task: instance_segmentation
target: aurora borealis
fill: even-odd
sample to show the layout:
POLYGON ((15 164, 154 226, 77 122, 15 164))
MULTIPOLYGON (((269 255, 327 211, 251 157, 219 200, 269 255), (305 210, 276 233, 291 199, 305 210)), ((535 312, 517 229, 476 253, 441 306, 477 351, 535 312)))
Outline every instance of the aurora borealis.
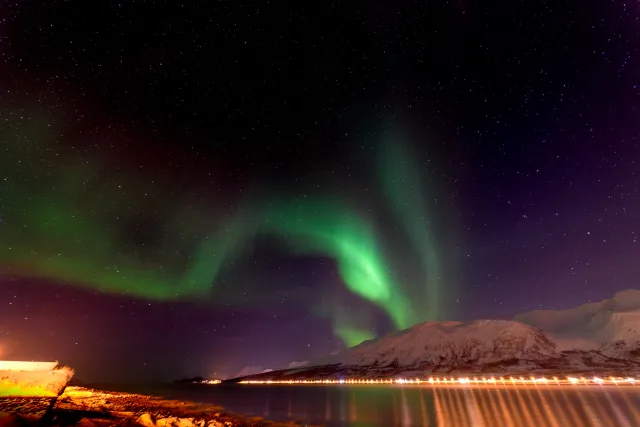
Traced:
POLYGON ((286 8, 201 3, 142 6, 131 1, 94 6, 74 0, 33 6, 24 1, 1 5, 0 84, 0 350, 6 357, 59 359, 76 367, 79 377, 105 378, 118 367, 131 376, 230 375, 246 366, 274 367, 318 357, 421 321, 509 317, 522 310, 571 306, 631 287, 640 272, 632 256, 636 251, 638 128, 635 117, 640 87, 636 9, 616 4, 588 10, 573 4, 516 6, 424 3, 402 11, 398 5, 308 4, 286 8), (97 369, 99 362, 114 369, 97 369))
MULTIPOLYGON (((437 259, 422 204, 415 206, 409 188, 420 181, 420 175, 401 152, 379 155, 384 158, 379 171, 371 170, 372 180, 380 173, 393 211, 407 234, 425 240, 426 246, 421 250, 420 240, 412 239, 424 273, 418 284, 408 287, 396 279, 390 254, 386 253, 375 223, 363 213, 365 209, 325 195, 290 194, 284 197, 276 192, 261 195, 259 188, 245 200, 240 199, 227 215, 216 217, 215 205, 174 209, 176 204, 160 197, 172 197, 151 177, 144 179, 124 169, 109 170, 98 150, 77 156, 51 143, 45 131, 32 136, 22 128, 33 125, 27 121, 15 126, 5 138, 25 136, 24 141, 8 144, 6 163, 16 169, 6 170, 5 195, 12 203, 12 209, 5 212, 4 220, 10 226, 3 227, 0 236, 7 244, 0 254, 9 274, 48 279, 105 292, 162 301, 199 297, 226 304, 226 297, 216 292, 216 283, 226 267, 238 260, 256 236, 267 235, 282 240, 293 254, 326 256, 334 260, 343 283, 350 291, 385 311, 396 328, 406 328, 420 321, 437 319, 433 307, 442 306, 443 301, 436 299, 439 283, 437 259), (142 228, 149 218, 157 228, 153 241, 136 242, 136 234, 131 239, 131 221, 142 228), (409 304, 409 299, 422 299, 422 303, 409 304), (35 162, 42 150, 46 154, 35 162)), ((365 337, 373 337, 370 327, 360 330, 343 315, 334 319, 338 336, 348 345, 358 344, 365 337)))

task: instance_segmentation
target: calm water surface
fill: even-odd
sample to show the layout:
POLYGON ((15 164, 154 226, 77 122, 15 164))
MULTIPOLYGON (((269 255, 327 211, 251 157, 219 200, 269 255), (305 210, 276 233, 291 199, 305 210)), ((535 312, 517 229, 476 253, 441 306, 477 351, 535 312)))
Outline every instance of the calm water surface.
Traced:
POLYGON ((493 387, 464 386, 441 388, 413 385, 373 386, 361 385, 339 386, 299 386, 219 385, 215 386, 197 385, 174 385, 143 391, 165 397, 217 404, 223 406, 230 412, 276 420, 297 420, 302 423, 317 424, 333 427, 449 426, 458 427, 470 426, 555 427, 609 426, 640 427, 640 386, 569 386, 493 387))

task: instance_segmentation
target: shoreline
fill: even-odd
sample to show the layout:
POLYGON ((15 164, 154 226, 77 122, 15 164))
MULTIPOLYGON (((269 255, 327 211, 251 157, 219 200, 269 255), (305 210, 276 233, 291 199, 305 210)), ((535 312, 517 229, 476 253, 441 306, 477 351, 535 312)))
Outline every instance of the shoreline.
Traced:
MULTIPOLYGON (((179 427, 301 427, 302 425, 293 421, 283 422, 270 421, 260 417, 247 417, 226 412, 222 407, 210 404, 203 404, 187 401, 174 400, 140 394, 114 391, 98 390, 86 387, 68 386, 60 396, 45 420, 41 421, 38 425, 56 426, 101 427, 105 426, 179 427)), ((30 425, 24 420, 12 415, 4 418, 0 417, 0 427, 19 426, 30 425)))

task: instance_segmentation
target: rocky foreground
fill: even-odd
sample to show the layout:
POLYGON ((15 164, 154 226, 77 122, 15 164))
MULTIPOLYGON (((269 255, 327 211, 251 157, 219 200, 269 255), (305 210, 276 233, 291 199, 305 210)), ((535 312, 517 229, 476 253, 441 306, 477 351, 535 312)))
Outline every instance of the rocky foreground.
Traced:
MULTIPOLYGON (((210 405, 171 400, 137 394, 103 391, 80 387, 68 387, 56 403, 48 418, 40 424, 55 426, 100 427, 106 426, 175 427, 291 427, 300 425, 293 422, 283 423, 268 421, 258 417, 249 418, 225 413, 221 407, 210 405)), ((24 421, 16 417, 9 417, 4 419, 0 418, 0 427, 16 426, 25 426, 24 421)))

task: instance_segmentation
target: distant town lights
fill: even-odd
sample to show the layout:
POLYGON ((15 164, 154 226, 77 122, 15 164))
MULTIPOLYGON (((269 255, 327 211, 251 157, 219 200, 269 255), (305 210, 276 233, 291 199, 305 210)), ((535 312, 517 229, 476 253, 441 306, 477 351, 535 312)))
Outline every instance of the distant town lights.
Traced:
POLYGON ((250 380, 240 381, 239 384, 254 385, 262 384, 263 385, 303 385, 322 384, 355 385, 360 384, 364 385, 373 384, 414 384, 437 385, 505 385, 513 386, 534 385, 545 385, 549 386, 558 385, 635 385, 639 381, 632 377, 616 377, 602 378, 598 377, 586 378, 566 377, 563 379, 556 377, 549 378, 541 377, 531 377, 527 378, 521 377, 479 378, 475 377, 471 378, 467 377, 454 378, 438 377, 430 377, 427 379, 406 379, 402 378, 396 379, 337 379, 281 380, 250 380))

